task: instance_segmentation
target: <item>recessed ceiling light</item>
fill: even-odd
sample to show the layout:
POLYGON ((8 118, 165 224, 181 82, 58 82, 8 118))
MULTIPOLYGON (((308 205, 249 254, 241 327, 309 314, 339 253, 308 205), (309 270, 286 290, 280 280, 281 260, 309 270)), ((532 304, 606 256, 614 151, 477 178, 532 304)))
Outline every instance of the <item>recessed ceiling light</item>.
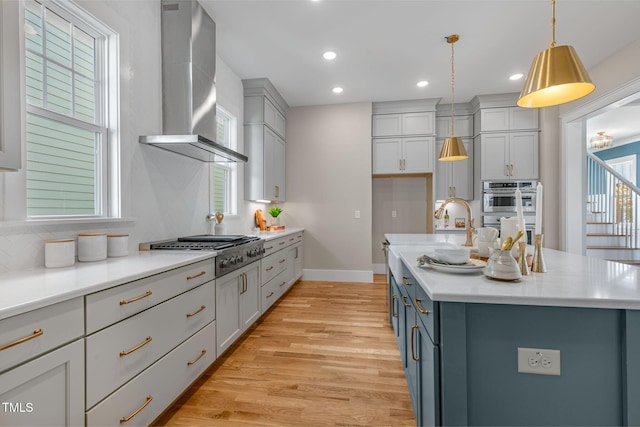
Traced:
POLYGON ((335 93, 338 94, 343 92, 343 88, 341 87, 335 87, 331 90, 335 93))
POLYGON ((417 84, 417 86, 421 88, 425 87, 429 84, 428 81, 422 80, 424 81, 419 81, 417 84))
POLYGON ((522 79, 525 76, 521 73, 517 73, 510 76, 509 79, 513 81, 522 79))
POLYGON ((336 53, 332 51, 326 51, 328 52, 324 52, 323 57, 327 60, 332 60, 336 58, 336 53))

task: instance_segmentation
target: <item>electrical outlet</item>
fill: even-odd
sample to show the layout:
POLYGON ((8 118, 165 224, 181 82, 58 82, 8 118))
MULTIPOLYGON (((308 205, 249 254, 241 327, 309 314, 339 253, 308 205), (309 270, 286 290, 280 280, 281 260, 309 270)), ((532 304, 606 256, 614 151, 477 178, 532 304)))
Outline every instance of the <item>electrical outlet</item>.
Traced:
POLYGON ((392 218, 396 218, 397 216, 397 212, 396 210, 392 210, 391 214, 392 218))
POLYGON ((354 216, 354 218, 358 219, 361 218, 361 214, 360 210, 356 210, 354 216))
POLYGON ((517 354, 518 370, 519 373, 524 373, 544 375, 554 375, 559 376, 561 373, 560 350, 548 349, 524 348, 518 348, 517 354))

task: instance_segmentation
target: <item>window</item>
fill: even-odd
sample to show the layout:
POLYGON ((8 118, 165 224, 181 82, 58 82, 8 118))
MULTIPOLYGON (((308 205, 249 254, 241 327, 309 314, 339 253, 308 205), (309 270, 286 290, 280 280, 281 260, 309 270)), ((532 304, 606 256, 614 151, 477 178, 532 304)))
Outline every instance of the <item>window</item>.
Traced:
MULTIPOLYGON (((236 200, 235 198, 237 186, 237 168, 236 163, 228 162, 230 163, 213 163, 211 167, 211 186, 212 190, 211 199, 211 208, 212 212, 221 212, 225 214, 236 214, 236 200)), ((235 150, 237 147, 237 119, 223 108, 217 105, 216 117, 217 121, 217 142, 220 144, 235 150)))
POLYGON ((31 218, 54 217, 113 217, 120 216, 118 166, 118 134, 109 130, 117 128, 117 35, 71 2, 59 2, 28 0, 24 2, 26 109, 26 148, 27 216, 31 218))

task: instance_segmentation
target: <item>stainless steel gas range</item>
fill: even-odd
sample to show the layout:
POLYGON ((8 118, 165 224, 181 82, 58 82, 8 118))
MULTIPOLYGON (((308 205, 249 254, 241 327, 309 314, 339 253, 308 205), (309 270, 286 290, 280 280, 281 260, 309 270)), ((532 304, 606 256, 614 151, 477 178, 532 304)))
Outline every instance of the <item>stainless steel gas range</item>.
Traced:
POLYGON ((193 236, 182 237, 175 240, 170 240, 146 243, 140 244, 140 250, 205 250, 217 252, 216 258, 215 277, 217 278, 240 268, 262 258, 265 252, 263 240, 255 236, 235 235, 199 235, 193 236))

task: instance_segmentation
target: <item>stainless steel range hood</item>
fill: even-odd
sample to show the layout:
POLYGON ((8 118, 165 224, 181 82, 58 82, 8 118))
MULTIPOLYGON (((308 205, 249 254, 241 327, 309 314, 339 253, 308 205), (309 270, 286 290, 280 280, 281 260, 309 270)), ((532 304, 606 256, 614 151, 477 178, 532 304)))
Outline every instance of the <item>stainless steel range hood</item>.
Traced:
POLYGON ((217 128, 216 113, 215 60, 215 23, 198 2, 194 0, 162 0, 162 83, 163 135, 140 136, 139 143, 147 144, 206 162, 246 162, 249 158, 216 142, 217 128))

